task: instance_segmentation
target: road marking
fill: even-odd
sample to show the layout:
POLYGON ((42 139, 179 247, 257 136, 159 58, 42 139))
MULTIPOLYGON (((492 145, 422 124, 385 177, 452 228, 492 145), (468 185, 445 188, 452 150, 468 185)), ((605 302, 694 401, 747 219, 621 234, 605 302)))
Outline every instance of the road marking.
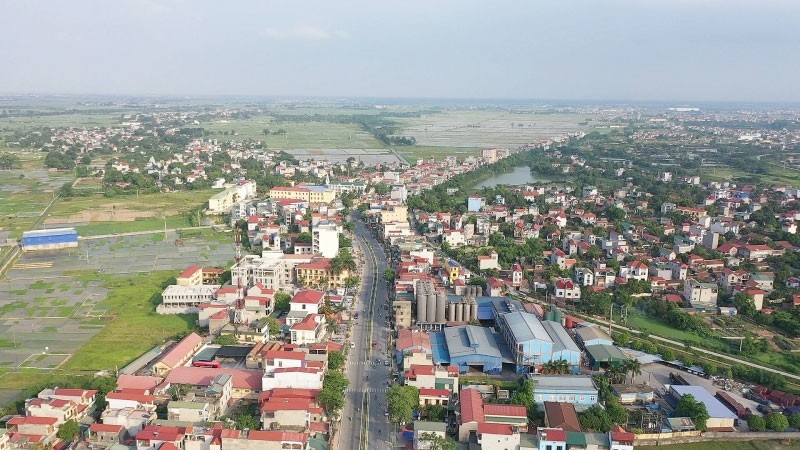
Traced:
POLYGON ((389 391, 389 389, 387 388, 347 388, 345 392, 346 393, 385 393, 389 391))
POLYGON ((12 266, 12 269, 19 269, 23 270, 28 269, 34 269, 49 268, 53 266, 53 261, 48 261, 46 262, 41 262, 21 263, 17 263, 12 266))

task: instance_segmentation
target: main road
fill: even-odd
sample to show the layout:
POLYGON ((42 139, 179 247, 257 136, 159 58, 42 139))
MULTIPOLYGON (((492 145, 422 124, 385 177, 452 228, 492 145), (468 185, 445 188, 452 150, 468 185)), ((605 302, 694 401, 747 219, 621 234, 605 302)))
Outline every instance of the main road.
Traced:
POLYGON ((359 315, 352 327, 346 374, 350 384, 345 394, 346 402, 342 412, 342 419, 338 442, 338 450, 363 449, 392 449, 391 429, 385 413, 387 409, 386 399, 394 366, 388 345, 389 337, 389 307, 386 283, 383 278, 383 272, 388 267, 383 250, 368 228, 357 216, 353 216, 356 237, 354 241, 361 272, 361 288, 352 309, 359 315))

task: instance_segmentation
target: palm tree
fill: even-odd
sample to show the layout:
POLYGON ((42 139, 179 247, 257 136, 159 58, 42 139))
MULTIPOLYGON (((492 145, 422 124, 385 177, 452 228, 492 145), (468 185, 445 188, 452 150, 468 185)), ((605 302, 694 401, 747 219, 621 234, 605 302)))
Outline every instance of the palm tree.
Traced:
POLYGON ((570 366, 569 362, 562 358, 555 362, 556 372, 556 373, 561 374, 566 374, 570 371, 570 366))
POLYGON ((632 385, 636 376, 641 375, 642 371, 641 370, 641 363, 636 359, 629 359, 623 364, 622 368, 626 374, 630 373, 631 377, 630 382, 632 385))

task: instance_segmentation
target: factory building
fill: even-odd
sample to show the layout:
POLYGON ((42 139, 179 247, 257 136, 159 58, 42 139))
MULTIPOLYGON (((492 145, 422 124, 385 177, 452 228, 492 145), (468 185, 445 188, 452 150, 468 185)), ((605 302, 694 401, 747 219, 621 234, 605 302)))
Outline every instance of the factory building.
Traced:
POLYGON ((78 247, 78 232, 73 228, 60 228, 56 229, 49 229, 24 232, 22 240, 22 251, 29 251, 54 250, 68 248, 73 248, 78 247))
POLYGON ((482 294, 482 288, 475 286, 468 286, 464 296, 449 296, 445 290, 436 288, 430 280, 422 280, 417 283, 415 298, 416 324, 419 329, 428 330, 442 330, 446 324, 459 324, 479 321, 477 297, 482 294))
POLYGON ((511 354, 500 335, 492 332, 490 328, 468 325, 448 327, 442 332, 431 333, 430 337, 434 364, 439 365, 457 366, 460 373, 466 373, 471 368, 494 374, 502 372, 503 364, 512 364, 511 354))
POLYGON ((496 323, 507 345, 511 350, 516 366, 517 373, 525 373, 534 372, 541 366, 549 362, 564 359, 572 366, 580 365, 581 354, 580 350, 561 324, 557 321, 549 320, 541 321, 536 315, 521 311, 515 311, 509 313, 499 314, 496 319, 496 323))

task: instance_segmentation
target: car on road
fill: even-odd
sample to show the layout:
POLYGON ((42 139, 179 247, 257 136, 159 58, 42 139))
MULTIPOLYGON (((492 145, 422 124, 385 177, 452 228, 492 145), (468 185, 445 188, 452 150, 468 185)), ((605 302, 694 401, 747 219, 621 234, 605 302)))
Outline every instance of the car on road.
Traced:
POLYGON ((391 363, 387 360, 385 360, 384 363, 385 366, 389 366, 390 364, 391 363))
POLYGON ((355 348, 355 343, 353 342, 350 343, 350 348, 353 349, 355 348))

